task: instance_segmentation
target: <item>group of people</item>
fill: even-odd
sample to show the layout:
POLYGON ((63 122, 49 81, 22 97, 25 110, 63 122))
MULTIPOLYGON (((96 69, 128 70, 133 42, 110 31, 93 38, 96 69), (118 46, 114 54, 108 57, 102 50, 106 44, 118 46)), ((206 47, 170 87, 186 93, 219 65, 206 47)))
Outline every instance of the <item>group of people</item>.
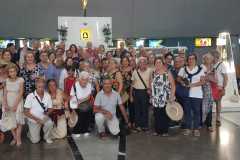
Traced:
POLYGON ((221 99, 224 94, 227 83, 227 75, 225 67, 221 61, 220 54, 215 50, 205 54, 202 60, 202 64, 198 66, 197 54, 191 53, 187 56, 183 51, 174 56, 170 51, 160 55, 156 55, 142 47, 139 49, 139 53, 132 47, 126 48, 122 42, 119 49, 112 51, 106 51, 103 45, 93 49, 92 43, 88 42, 85 48, 78 47, 74 44, 70 45, 69 49, 66 49, 64 42, 60 42, 56 47, 52 46, 45 46, 40 49, 39 42, 34 40, 31 49, 27 45, 27 41, 24 41, 24 47, 17 50, 14 44, 9 44, 7 48, 3 50, 0 56, 0 85, 1 127, 2 131, 11 131, 13 139, 12 138, 11 145, 21 146, 22 142, 21 137, 23 125, 27 124, 27 135, 32 143, 38 143, 41 139, 40 131, 43 130, 44 134, 43 138, 48 143, 52 143, 54 139, 60 139, 65 137, 68 133, 77 138, 81 136, 88 136, 96 126, 99 137, 103 139, 110 133, 115 136, 121 134, 121 123, 129 128, 131 132, 148 132, 153 128, 153 136, 168 136, 168 131, 171 121, 166 113, 165 107, 169 102, 176 101, 180 103, 184 112, 184 117, 180 123, 183 130, 183 134, 187 136, 193 133, 194 136, 200 136, 200 128, 206 124, 208 130, 212 132, 212 111, 213 103, 216 102, 217 109, 216 116, 216 122, 217 126, 221 125, 220 117, 221 105, 221 99), (150 127, 149 115, 154 117, 154 128, 150 127), (75 115, 76 118, 75 123, 69 124, 71 115, 75 115), (150 110, 154 111, 152 116, 149 114, 150 110))

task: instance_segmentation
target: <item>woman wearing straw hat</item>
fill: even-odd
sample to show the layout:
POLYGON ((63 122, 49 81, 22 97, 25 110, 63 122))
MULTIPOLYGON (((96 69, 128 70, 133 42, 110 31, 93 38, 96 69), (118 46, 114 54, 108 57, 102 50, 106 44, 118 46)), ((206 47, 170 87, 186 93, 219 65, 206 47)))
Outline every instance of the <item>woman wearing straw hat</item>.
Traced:
POLYGON ((156 135, 168 136, 169 120, 168 116, 167 116, 165 108, 166 108, 166 105, 169 100, 172 101, 175 99, 175 83, 172 75, 169 71, 168 72, 166 67, 164 67, 163 59, 161 58, 156 58, 154 62, 154 70, 152 74, 150 82, 151 86, 151 90, 152 96, 151 101, 152 99, 152 104, 154 107, 155 128, 155 132, 154 135, 158 136, 156 135))

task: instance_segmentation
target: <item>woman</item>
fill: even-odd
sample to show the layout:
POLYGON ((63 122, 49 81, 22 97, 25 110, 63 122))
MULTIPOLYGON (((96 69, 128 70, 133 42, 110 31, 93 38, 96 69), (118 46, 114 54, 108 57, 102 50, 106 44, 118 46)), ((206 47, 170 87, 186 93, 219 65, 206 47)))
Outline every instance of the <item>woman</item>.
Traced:
POLYGON ((123 90, 123 78, 121 73, 119 69, 118 68, 118 64, 116 60, 114 59, 110 59, 109 61, 109 65, 107 71, 108 69, 108 74, 111 78, 113 81, 113 89, 116 91, 121 94, 123 90))
POLYGON ((213 71, 213 63, 214 59, 212 55, 208 53, 203 56, 203 61, 202 68, 204 69, 205 75, 205 83, 202 87, 203 91, 203 96, 202 113, 202 123, 206 122, 205 123, 207 127, 208 131, 212 132, 213 131, 212 124, 212 109, 214 100, 213 99, 211 87, 211 82, 213 82, 217 83, 216 77, 214 72, 213 71))
POLYGON ((135 127, 134 118, 134 108, 133 101, 129 99, 130 95, 131 83, 132 83, 131 79, 132 75, 132 67, 130 65, 130 61, 128 57, 123 57, 121 60, 121 70, 120 70, 122 74, 123 80, 123 87, 122 98, 123 102, 128 109, 129 111, 130 120, 131 126, 135 127))
POLYGON ((34 55, 32 51, 28 51, 25 56, 25 63, 23 67, 20 71, 21 78, 22 76, 24 80, 24 97, 25 99, 27 95, 31 93, 35 90, 35 81, 36 77, 45 75, 44 74, 44 73, 40 66, 35 64, 35 59, 34 55))
POLYGON ((100 90, 99 81, 98 83, 97 75, 95 75, 93 70, 92 69, 90 65, 90 63, 85 61, 86 62, 82 62, 84 63, 83 70, 89 73, 90 77, 89 76, 90 80, 89 78, 91 85, 92 83, 92 95, 95 96, 100 90))
POLYGON ((91 97, 92 87, 91 83, 89 81, 90 76, 88 72, 84 71, 83 71, 79 73, 79 78, 73 86, 71 90, 70 96, 70 107, 76 111, 78 115, 78 120, 76 126, 74 127, 72 132, 74 137, 78 138, 79 137, 80 137, 82 133, 85 136, 89 136, 89 129, 92 113, 91 97))
POLYGON ((155 129, 155 131, 154 135, 158 136, 156 135, 168 136, 169 120, 165 110, 167 102, 169 101, 173 101, 175 98, 175 82, 171 73, 171 72, 168 71, 164 65, 163 59, 161 58, 156 58, 154 62, 154 67, 150 82, 151 86, 152 99, 152 104, 154 108, 155 129))
POLYGON ((204 71, 201 67, 197 65, 197 58, 196 54, 192 54, 187 57, 187 64, 185 67, 181 68, 178 74, 178 82, 182 84, 181 85, 186 87, 189 88, 189 94, 185 100, 184 101, 184 107, 185 123, 183 124, 187 125, 184 127, 186 128, 183 134, 187 136, 191 134, 192 124, 193 122, 193 132, 194 136, 199 137, 200 135, 199 126, 200 128, 200 121, 202 102, 203 94, 202 90, 202 86, 204 83, 203 77, 205 76, 204 71))
POLYGON ((65 109, 68 109, 68 103, 67 98, 63 91, 57 88, 57 84, 56 80, 52 79, 50 80, 48 80, 47 84, 49 93, 51 97, 53 105, 53 112, 51 113, 51 117, 54 123, 54 127, 52 131, 52 139, 60 139, 64 138, 67 134, 67 126, 65 114, 65 109))
POLYGON ((0 59, 0 118, 1 120, 2 112, 2 106, 3 94, 3 90, 6 80, 8 76, 8 75, 6 71, 6 67, 8 63, 0 59))
POLYGON ((7 80, 6 81, 6 85, 4 91, 3 108, 3 112, 9 113, 8 114, 14 124, 10 124, 15 127, 10 129, 13 136, 13 139, 10 144, 13 145, 21 146, 22 142, 21 138, 22 126, 25 122, 24 123, 23 104, 23 100, 24 82, 23 78, 17 77, 18 68, 17 67, 15 64, 9 64, 7 68, 8 76, 7 80))
POLYGON ((54 65, 55 60, 56 56, 54 52, 52 52, 48 54, 48 56, 50 64, 54 65))
POLYGON ((4 50, 2 54, 2 60, 6 62, 7 63, 11 63, 12 55, 11 57, 11 52, 7 50, 4 50))
POLYGON ((71 44, 69 48, 69 52, 70 51, 72 56, 70 56, 74 58, 75 57, 79 57, 79 55, 77 47, 75 44, 71 44))

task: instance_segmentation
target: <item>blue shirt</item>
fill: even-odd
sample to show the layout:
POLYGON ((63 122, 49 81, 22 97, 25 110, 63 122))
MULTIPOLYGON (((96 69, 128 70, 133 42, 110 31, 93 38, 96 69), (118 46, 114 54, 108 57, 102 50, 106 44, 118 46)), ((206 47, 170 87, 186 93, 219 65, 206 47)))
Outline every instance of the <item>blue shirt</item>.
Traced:
POLYGON ((50 79, 53 79, 58 80, 57 77, 58 79, 57 74, 57 70, 55 66, 51 64, 49 64, 47 68, 43 67, 41 63, 39 63, 40 68, 43 70, 46 81, 50 79))

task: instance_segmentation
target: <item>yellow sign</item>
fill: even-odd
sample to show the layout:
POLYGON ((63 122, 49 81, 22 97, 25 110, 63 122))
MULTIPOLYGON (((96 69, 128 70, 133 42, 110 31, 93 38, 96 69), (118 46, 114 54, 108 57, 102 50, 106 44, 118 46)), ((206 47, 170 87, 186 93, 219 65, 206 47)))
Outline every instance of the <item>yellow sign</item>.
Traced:
POLYGON ((87 28, 83 28, 85 29, 80 29, 80 34, 81 40, 86 41, 91 41, 91 30, 87 28))
POLYGON ((198 47, 207 47, 212 46, 212 39, 210 38, 196 38, 195 41, 195 46, 198 47))

